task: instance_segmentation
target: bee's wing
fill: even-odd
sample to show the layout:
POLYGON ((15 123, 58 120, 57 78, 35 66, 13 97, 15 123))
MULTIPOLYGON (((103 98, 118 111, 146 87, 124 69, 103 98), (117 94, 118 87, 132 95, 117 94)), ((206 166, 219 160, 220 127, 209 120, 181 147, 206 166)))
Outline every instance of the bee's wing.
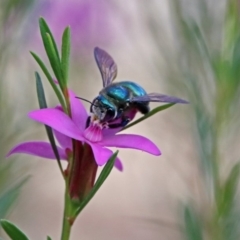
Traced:
POLYGON ((97 47, 94 48, 94 53, 95 59, 97 63, 99 70, 100 70, 103 82, 103 87, 105 87, 109 85, 115 79, 117 75, 117 66, 112 58, 108 53, 101 49, 97 47))
POLYGON ((165 95, 157 93, 150 93, 142 96, 138 96, 131 98, 130 102, 158 102, 175 103, 188 103, 188 102, 182 99, 175 97, 165 95))

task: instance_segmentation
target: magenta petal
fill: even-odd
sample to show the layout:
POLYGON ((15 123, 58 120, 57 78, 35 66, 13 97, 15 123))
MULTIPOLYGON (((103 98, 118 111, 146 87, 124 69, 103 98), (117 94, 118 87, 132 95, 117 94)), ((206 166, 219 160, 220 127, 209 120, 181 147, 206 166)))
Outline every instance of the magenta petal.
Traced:
MULTIPOLYGON (((19 153, 23 153, 27 154, 41 157, 51 159, 56 159, 56 158, 53 151, 51 146, 49 143, 45 142, 35 141, 37 142, 31 141, 33 142, 27 142, 21 143, 17 145, 12 149, 10 151, 7 155, 7 157, 13 154, 19 153)), ((60 158, 66 160, 67 158, 66 154, 64 149, 57 147, 60 158)))
POLYGON ((114 147, 127 148, 131 148, 141 150, 149 153, 155 155, 160 155, 161 153, 157 146, 151 141, 148 139, 142 136, 131 134, 121 134, 113 136, 104 138, 99 144, 104 145, 102 146, 114 147))
POLYGON ((114 167, 115 166, 119 171, 123 171, 123 166, 121 160, 117 157, 115 161, 114 167))
POLYGON ((102 134, 103 134, 103 138, 111 137, 112 136, 118 133, 122 128, 123 127, 118 127, 120 128, 107 128, 103 129, 102 134))
POLYGON ((62 148, 67 149, 65 148, 72 149, 72 142, 71 138, 61 133, 56 130, 52 130, 54 131, 54 134, 57 140, 61 146, 62 148))
POLYGON ((37 110, 33 111, 28 114, 30 118, 37 121, 49 126, 54 129, 67 136, 71 138, 76 139, 81 141, 85 139, 82 136, 82 132, 75 124, 69 116, 57 109, 53 109, 47 108, 45 109, 37 110))
POLYGON ((99 145, 95 144, 93 144, 89 142, 90 146, 91 145, 95 159, 96 163, 100 166, 104 165, 110 158, 112 156, 113 152, 110 150, 99 145))
POLYGON ((71 91, 69 89, 69 94, 71 106, 71 114, 73 122, 78 126, 81 131, 83 131, 85 129, 86 125, 86 123, 88 116, 87 112, 85 108, 79 99, 76 98, 75 94, 71 91))

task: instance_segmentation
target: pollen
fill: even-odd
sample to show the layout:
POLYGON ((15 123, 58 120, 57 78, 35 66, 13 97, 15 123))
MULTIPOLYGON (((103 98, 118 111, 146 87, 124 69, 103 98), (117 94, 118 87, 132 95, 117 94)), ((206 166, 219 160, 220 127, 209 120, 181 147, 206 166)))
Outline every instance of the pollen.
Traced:
POLYGON ((99 122, 99 119, 97 115, 92 113, 91 114, 91 122, 99 122))

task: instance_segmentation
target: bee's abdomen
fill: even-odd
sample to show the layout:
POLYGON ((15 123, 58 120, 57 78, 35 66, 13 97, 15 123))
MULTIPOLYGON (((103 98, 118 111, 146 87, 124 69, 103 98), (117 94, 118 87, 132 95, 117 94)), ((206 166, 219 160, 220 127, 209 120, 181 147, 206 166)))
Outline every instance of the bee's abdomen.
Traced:
MULTIPOLYGON (((147 94, 146 92, 141 86, 134 82, 128 81, 125 81, 121 82, 121 85, 127 88, 131 92, 131 96, 143 96, 147 94)), ((131 104, 136 108, 137 110, 143 114, 147 114, 150 110, 149 106, 149 102, 135 102, 131 104)))
POLYGON ((147 114, 150 110, 149 103, 147 102, 136 102, 134 103, 133 103, 136 109, 139 109, 137 110, 143 114, 147 114))

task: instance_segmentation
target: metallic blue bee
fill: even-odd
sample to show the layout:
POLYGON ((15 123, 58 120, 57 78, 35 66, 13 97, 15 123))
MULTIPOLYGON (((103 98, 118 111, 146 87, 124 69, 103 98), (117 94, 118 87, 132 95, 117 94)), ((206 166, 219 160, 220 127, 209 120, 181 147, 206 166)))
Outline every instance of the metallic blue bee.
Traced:
MULTIPOLYGON (((89 112, 92 112, 92 121, 99 121, 102 125, 111 128, 125 127, 135 116, 138 111, 143 114, 147 114, 150 110, 149 105, 150 102, 184 103, 187 103, 187 101, 178 98, 165 95, 157 93, 151 93, 147 94, 145 90, 141 86, 134 82, 129 81, 125 81, 113 83, 113 81, 117 75, 117 66, 111 56, 107 52, 97 47, 94 50, 94 56, 101 74, 104 88, 100 91, 99 95, 94 99, 89 112)), ((87 125, 89 124, 90 120, 89 118, 87 125)))

